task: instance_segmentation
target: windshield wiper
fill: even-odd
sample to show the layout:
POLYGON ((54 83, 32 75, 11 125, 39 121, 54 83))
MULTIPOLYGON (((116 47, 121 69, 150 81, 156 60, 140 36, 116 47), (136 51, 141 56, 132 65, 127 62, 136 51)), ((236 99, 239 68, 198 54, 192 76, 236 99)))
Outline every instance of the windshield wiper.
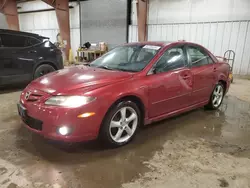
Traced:
POLYGON ((97 68, 100 68, 108 70, 115 70, 107 66, 103 65, 101 66, 97 66, 97 68))
POLYGON ((139 72, 136 70, 131 70, 127 69, 117 68, 117 70, 127 72, 139 72))
POLYGON ((86 66, 90 66, 90 63, 85 63, 82 65, 86 66))

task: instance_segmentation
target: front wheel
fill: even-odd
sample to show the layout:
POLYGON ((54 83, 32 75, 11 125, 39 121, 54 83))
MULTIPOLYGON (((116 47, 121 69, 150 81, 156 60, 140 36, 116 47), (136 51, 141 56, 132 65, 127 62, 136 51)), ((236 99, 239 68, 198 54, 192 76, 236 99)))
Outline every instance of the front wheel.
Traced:
POLYGON ((222 103, 224 96, 224 85, 223 87, 222 83, 218 83, 215 87, 210 97, 210 100, 207 106, 205 106, 209 109, 210 109, 214 110, 219 108, 222 103))
POLYGON ((124 145, 131 141, 134 137, 136 133, 139 126, 141 120, 140 113, 139 109, 135 103, 131 101, 124 101, 116 105, 109 111, 104 120, 101 130, 100 135, 101 137, 109 146, 116 147, 124 145))
POLYGON ((34 74, 34 79, 38 78, 51 72, 55 71, 55 68, 52 66, 48 64, 43 64, 39 66, 38 66, 35 71, 34 74))

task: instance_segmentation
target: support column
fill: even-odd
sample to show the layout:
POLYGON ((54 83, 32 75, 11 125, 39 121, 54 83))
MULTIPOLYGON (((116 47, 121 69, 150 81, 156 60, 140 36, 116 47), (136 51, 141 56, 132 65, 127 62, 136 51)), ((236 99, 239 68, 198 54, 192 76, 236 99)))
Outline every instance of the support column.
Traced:
POLYGON ((60 34, 63 41, 66 41, 65 52, 66 58, 68 61, 69 57, 69 51, 71 48, 70 30, 69 10, 69 1, 67 0, 57 0, 56 3, 56 11, 57 19, 60 31, 60 34))
POLYGON ((63 41, 66 41, 67 43, 65 47, 65 54, 67 61, 69 58, 69 51, 71 48, 70 30, 69 10, 69 0, 41 0, 55 8, 58 24, 59 25, 60 35, 63 41))
POLYGON ((144 41, 148 40, 147 39, 147 15, 148 9, 147 9, 148 4, 148 0, 138 0, 137 3, 137 14, 138 30, 138 40, 139 42, 144 41))
POLYGON ((19 31, 20 27, 19 26, 19 22, 17 8, 16 0, 0 0, 0 12, 4 14, 6 18, 7 23, 10 30, 15 30, 19 31))

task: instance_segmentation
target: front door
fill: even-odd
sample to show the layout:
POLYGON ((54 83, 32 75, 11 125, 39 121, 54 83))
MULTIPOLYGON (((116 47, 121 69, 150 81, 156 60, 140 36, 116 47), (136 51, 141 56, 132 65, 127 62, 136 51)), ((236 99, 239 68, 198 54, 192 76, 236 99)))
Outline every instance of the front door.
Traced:
POLYGON ((186 107, 190 105, 190 95, 192 91, 192 75, 190 70, 187 66, 187 60, 185 50, 183 46, 178 46, 180 47, 175 47, 168 49, 154 66, 154 70, 152 74, 147 76, 149 83, 149 118, 155 117, 175 111, 186 107))
POLYGON ((187 45, 187 52, 190 66, 193 77, 193 84, 192 99, 192 104, 195 104, 203 102, 208 101, 213 90, 215 81, 215 74, 214 63, 212 59, 205 50, 201 47, 193 45, 189 45, 188 47, 187 45))

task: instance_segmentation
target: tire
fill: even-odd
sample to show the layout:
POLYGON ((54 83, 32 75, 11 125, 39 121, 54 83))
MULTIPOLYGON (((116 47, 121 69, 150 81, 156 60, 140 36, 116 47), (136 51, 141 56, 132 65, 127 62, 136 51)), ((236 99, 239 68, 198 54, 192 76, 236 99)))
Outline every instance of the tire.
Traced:
POLYGON ((110 147, 117 147, 122 146, 130 142, 135 136, 137 132, 139 126, 141 122, 141 115, 140 111, 138 107, 134 102, 130 101, 123 101, 118 104, 112 107, 106 115, 102 124, 102 126, 100 132, 100 137, 103 142, 110 147), (121 114, 125 114, 125 116, 123 115, 121 114))
POLYGON ((220 81, 215 87, 210 97, 210 99, 208 105, 204 106, 208 109, 214 110, 218 109, 221 105, 223 101, 225 92, 225 90, 223 85, 220 81))
POLYGON ((55 71, 55 68, 52 66, 48 64, 43 64, 39 66, 38 66, 35 71, 34 74, 33 79, 36 79, 42 76, 51 72, 55 71))

